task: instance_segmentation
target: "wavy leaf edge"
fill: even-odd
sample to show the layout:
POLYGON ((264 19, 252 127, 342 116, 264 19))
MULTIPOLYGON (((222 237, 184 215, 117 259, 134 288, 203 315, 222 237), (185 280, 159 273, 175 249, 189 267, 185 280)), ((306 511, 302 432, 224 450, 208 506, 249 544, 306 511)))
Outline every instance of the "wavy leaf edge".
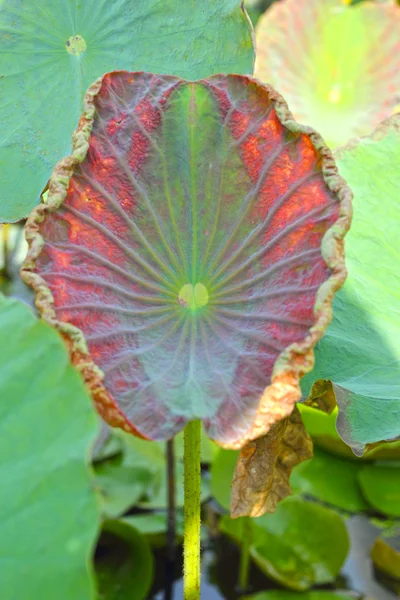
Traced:
MULTIPOLYGON (((248 82, 267 92, 272 102, 279 120, 283 127, 294 133, 306 134, 321 155, 323 179, 327 186, 338 198, 340 207, 338 219, 325 233, 321 246, 321 254, 332 274, 322 283, 317 292, 314 308, 315 321, 304 341, 290 344, 278 357, 274 365, 270 385, 264 390, 252 425, 240 439, 229 442, 217 442, 222 447, 236 449, 268 432, 274 423, 291 414, 295 404, 301 398, 300 378, 312 369, 314 364, 314 346, 323 335, 332 318, 332 301, 335 293, 343 284, 347 275, 344 256, 344 238, 351 224, 353 193, 339 173, 331 151, 320 136, 313 128, 299 124, 294 119, 283 97, 270 86, 261 83, 253 77, 242 75, 214 75, 198 81, 212 83, 213 79, 224 77, 248 82)), ((58 320, 55 312, 53 295, 45 281, 35 270, 35 264, 44 247, 44 240, 38 229, 48 213, 55 212, 64 202, 75 167, 84 161, 89 147, 89 141, 96 112, 95 99, 101 90, 104 78, 110 76, 108 72, 96 80, 87 90, 84 101, 84 112, 74 133, 72 154, 62 159, 56 164, 49 181, 49 190, 47 201, 34 208, 24 228, 29 251, 21 269, 21 276, 24 282, 34 289, 36 296, 35 304, 44 320, 56 328, 67 344, 71 361, 81 374, 90 391, 97 410, 106 422, 144 439, 149 439, 138 430, 119 408, 116 402, 103 385, 103 372, 92 360, 82 331, 73 325, 58 320)), ((188 82, 175 76, 163 75, 164 80, 188 82)), ((133 77, 140 77, 144 72, 128 73, 133 77)), ((113 71, 112 74, 127 73, 126 71, 113 71)))

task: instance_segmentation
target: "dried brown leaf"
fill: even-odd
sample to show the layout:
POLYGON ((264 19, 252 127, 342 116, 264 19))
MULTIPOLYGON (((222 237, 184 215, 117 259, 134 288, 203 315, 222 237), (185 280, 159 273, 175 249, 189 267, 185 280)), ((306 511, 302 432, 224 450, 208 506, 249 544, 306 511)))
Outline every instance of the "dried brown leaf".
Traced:
POLYGON ((289 479, 292 469, 301 462, 313 456, 312 441, 304 426, 298 410, 296 406, 291 415, 274 425, 268 433, 247 444, 241 451, 235 469, 232 486, 231 503, 231 517, 249 516, 253 517, 260 516, 266 512, 273 513, 279 501, 283 499, 291 493, 289 479))

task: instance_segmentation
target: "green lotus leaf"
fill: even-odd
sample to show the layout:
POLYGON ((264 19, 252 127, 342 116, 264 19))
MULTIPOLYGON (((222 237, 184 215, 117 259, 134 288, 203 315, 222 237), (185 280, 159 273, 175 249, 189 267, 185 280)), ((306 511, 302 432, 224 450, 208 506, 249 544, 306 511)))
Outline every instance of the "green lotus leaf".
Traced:
POLYGON ((1 597, 5 599, 28 600, 39 598, 45 600, 94 600, 95 588, 89 561, 95 544, 100 523, 100 499, 95 492, 94 479, 89 469, 88 454, 98 430, 98 419, 79 375, 70 364, 67 351, 58 334, 44 322, 36 320, 30 310, 23 304, 0 296, 0 453, 1 457, 0 476, 2 482, 0 496, 0 577, 1 597))
MULTIPOLYGON (((344 441, 340 437, 336 429, 336 423, 338 411, 337 407, 330 415, 318 409, 299 403, 298 405, 303 421, 308 432, 311 435, 314 445, 319 447, 329 452, 343 457, 354 458, 354 454, 344 441)), ((302 382, 302 388, 304 389, 306 384, 302 382)), ((307 381, 314 376, 310 375, 307 379, 307 381)), ((307 387, 307 392, 309 391, 307 387)))
POLYGON ((391 517, 400 517, 400 472, 399 463, 383 464, 373 464, 365 465, 358 475, 361 490, 367 501, 378 511, 391 517))
POLYGON ((306 494, 319 500, 350 512, 359 512, 367 509, 368 505, 364 500, 359 489, 357 476, 363 466, 361 461, 351 461, 342 459, 329 454, 315 447, 313 458, 295 467, 290 478, 290 483, 294 492, 306 494))
POLYGON ((338 174, 332 156, 317 133, 294 122, 281 96, 249 77, 219 75, 194 83, 170 76, 116 72, 101 77, 87 92, 85 113, 74 136, 74 154, 59 162, 51 178, 48 199, 32 212, 26 228, 30 249, 22 271, 23 279, 37 290, 36 305, 46 319, 58 328, 69 343, 72 359, 88 383, 99 411, 110 424, 147 439, 166 440, 179 433, 188 421, 202 419, 208 435, 222 445, 237 448, 267 432, 275 423, 289 414, 300 395, 299 378, 312 367, 312 349, 330 321, 332 294, 344 281, 343 237, 349 225, 351 192, 338 174))
POLYGON ((256 33, 257 40, 256 77, 275 86, 286 98, 297 120, 312 126, 321 133, 328 144, 333 147, 344 144, 354 137, 369 134, 385 118, 391 115, 399 102, 400 82, 400 54, 398 49, 400 22, 400 12, 391 0, 381 4, 373 2, 364 2, 355 6, 347 6, 340 0, 283 0, 274 4, 258 22, 256 33))
POLYGON ((4 99, 0 107, 0 222, 16 221, 26 216, 38 202, 56 161, 71 152, 71 137, 82 111, 84 94, 89 85, 104 73, 118 69, 139 70, 178 75, 190 79, 197 79, 216 73, 234 73, 252 74, 254 57, 251 26, 239 0, 188 0, 184 2, 152 0, 139 1, 125 0, 85 0, 79 3, 68 0, 41 0, 35 3, 24 0, 11 0, 0 4, 0 96, 4 99))
POLYGON ((148 593, 153 579, 154 561, 149 543, 143 535, 131 524, 121 520, 106 520, 103 525, 103 529, 97 548, 95 564, 99 590, 99 598, 106 600, 144 600, 148 597, 148 593))
POLYGON ((342 439, 337 432, 336 423, 338 412, 337 408, 330 415, 299 402, 298 405, 302 418, 307 430, 312 438, 314 445, 331 454, 344 458, 348 458, 357 461, 361 459, 363 462, 375 460, 400 460, 400 441, 389 442, 387 441, 381 442, 368 446, 367 451, 360 457, 356 457, 351 449, 342 439))
POLYGON ((109 518, 115 518, 120 516, 133 506, 144 496, 148 486, 152 480, 152 473, 147 469, 143 467, 133 466, 126 466, 120 463, 120 459, 108 460, 94 466, 98 488, 103 498, 103 514, 109 518))
MULTIPOLYGON (((342 519, 336 512, 312 502, 307 502, 297 497, 289 497, 279 503, 274 514, 267 514, 250 521, 252 541, 250 551, 253 560, 264 573, 285 587, 299 591, 306 590, 316 584, 322 584, 334 581, 346 558, 349 548, 349 540, 345 524, 342 519)), ((241 545, 245 531, 242 518, 232 520, 224 516, 220 523, 220 530, 241 545)))
POLYGON ((340 435, 358 454, 362 454, 366 445, 400 436, 400 322, 399 314, 400 278, 398 263, 400 256, 399 215, 400 173, 398 166, 400 151, 400 116, 394 116, 379 127, 375 134, 343 149, 337 156, 340 170, 354 192, 355 217, 346 245, 346 256, 349 275, 346 283, 333 302, 334 319, 316 350, 316 363, 314 371, 303 380, 304 392, 308 393, 314 381, 323 379, 333 383, 339 410, 337 425, 340 435))

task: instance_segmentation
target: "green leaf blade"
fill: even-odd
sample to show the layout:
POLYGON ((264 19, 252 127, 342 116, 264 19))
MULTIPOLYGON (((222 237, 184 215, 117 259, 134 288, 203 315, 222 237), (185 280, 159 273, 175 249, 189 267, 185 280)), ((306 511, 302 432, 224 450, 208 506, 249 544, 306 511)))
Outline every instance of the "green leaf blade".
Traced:
POLYGON ((364 466, 358 474, 358 478, 362 492, 368 502, 377 510, 381 513, 393 517, 400 517, 400 475, 399 464, 387 465, 377 463, 364 466))
MULTIPOLYGON (((252 534, 251 554, 255 562, 264 573, 288 589, 299 591, 307 590, 314 585, 328 583, 335 580, 346 558, 349 548, 349 537, 343 520, 336 512, 312 502, 307 502, 297 497, 289 497, 279 503, 275 513, 262 516, 256 519, 251 520, 252 534)), ((241 519, 232 520, 224 516, 220 523, 221 531, 229 536, 237 543, 242 543, 243 528, 241 519)))
POLYGON ((221 72, 252 73, 254 59, 251 26, 239 0, 209 0, 200 4, 191 0, 182 5, 171 2, 161 4, 156 0, 133 4, 127 0, 72 3, 67 0, 43 1, 39 4, 14 0, 0 7, 0 33, 3 43, 0 64, 0 95, 8 100, 0 107, 0 175, 1 203, 0 222, 13 222, 27 216, 37 203, 50 175, 54 162, 70 152, 70 139, 81 114, 83 95, 90 84, 106 72, 121 69, 175 74, 188 79, 197 79, 221 72))
POLYGON ((306 394, 313 382, 319 379, 332 380, 339 408, 337 425, 340 435, 357 454, 362 454, 367 444, 398 438, 400 434, 400 327, 399 314, 400 280, 397 260, 400 256, 398 229, 398 199, 400 191, 398 160, 400 149, 400 119, 395 115, 376 130, 374 135, 342 149, 338 154, 339 169, 354 191, 355 217, 347 240, 346 257, 349 274, 346 283, 333 302, 334 320, 316 349, 316 365, 314 371, 304 378, 302 384, 306 394))
POLYGON ((368 506, 364 500, 358 488, 357 475, 363 466, 355 461, 341 459, 315 448, 314 455, 311 460, 297 466, 292 473, 290 481, 292 487, 295 492, 309 495, 321 501, 351 512, 359 512, 366 510, 368 506))
POLYGON ((100 518, 100 502, 95 492, 88 466, 88 452, 98 430, 98 421, 78 374, 69 364, 67 352, 58 335, 42 322, 36 321, 30 311, 20 303, 0 298, 0 397, 0 449, 2 457, 1 476, 7 483, 1 496, 0 520, 2 532, 0 569, 3 595, 20 600, 38 597, 49 600, 54 598, 84 600, 94 597, 95 591, 89 561, 97 535, 100 518))

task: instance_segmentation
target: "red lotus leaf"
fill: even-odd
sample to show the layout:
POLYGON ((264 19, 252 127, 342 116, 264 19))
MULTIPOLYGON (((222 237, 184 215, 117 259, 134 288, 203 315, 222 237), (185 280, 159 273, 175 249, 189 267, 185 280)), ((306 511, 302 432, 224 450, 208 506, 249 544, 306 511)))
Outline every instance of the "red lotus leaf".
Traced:
POLYGON ((23 268, 23 278, 36 289, 38 307, 44 317, 59 329, 69 344, 71 355, 91 389, 99 411, 109 423, 150 439, 169 439, 181 430, 188 420, 202 419, 208 434, 223 446, 235 448, 265 433, 277 421, 289 414, 300 395, 298 379, 313 366, 313 347, 331 319, 331 297, 346 277, 341 242, 349 224, 351 192, 337 173, 333 158, 317 133, 294 122, 281 96, 248 77, 220 75, 196 82, 142 73, 114 72, 98 80, 87 92, 85 113, 74 136, 74 154, 58 163, 51 178, 48 200, 34 210, 26 225, 30 250, 23 268))

